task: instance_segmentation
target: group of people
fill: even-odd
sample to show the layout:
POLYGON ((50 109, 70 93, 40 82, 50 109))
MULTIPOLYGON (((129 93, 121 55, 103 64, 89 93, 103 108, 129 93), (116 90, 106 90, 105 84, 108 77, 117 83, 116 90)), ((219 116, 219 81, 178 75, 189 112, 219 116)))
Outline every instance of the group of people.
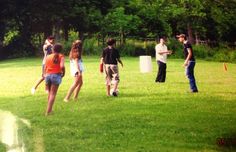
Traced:
MULTIPOLYGON (((182 43, 184 48, 183 51, 185 60, 183 65, 185 68, 186 76, 188 77, 190 86, 190 92, 193 93, 197 93, 198 91, 198 90, 195 79, 194 72, 194 68, 196 63, 195 58, 193 52, 192 46, 187 39, 186 35, 184 34, 179 34, 181 35, 177 35, 178 41, 182 43)), ((167 55, 172 54, 172 53, 173 52, 168 50, 166 45, 165 44, 165 38, 160 38, 159 42, 158 43, 155 47, 156 55, 156 60, 158 65, 158 69, 157 76, 155 82, 160 83, 164 83, 166 78, 166 71, 167 65, 166 67, 167 59, 167 55)))
MULTIPOLYGON (((54 103, 58 88, 62 81, 62 77, 64 77, 65 73, 65 57, 61 52, 63 48, 61 44, 57 43, 55 45, 55 39, 53 36, 49 36, 45 41, 43 48, 44 55, 42 65, 42 75, 33 88, 31 89, 31 93, 34 94, 39 84, 45 80, 46 87, 45 88, 46 92, 48 95, 48 102, 46 111, 45 116, 52 114, 52 108, 54 103)), ((105 71, 106 88, 106 92, 107 96, 118 96, 118 86, 120 78, 119 77, 118 62, 123 67, 119 52, 114 46, 116 42, 116 39, 109 38, 107 41, 107 47, 103 49, 100 61, 100 70, 101 72, 105 71)), ((67 93, 64 99, 65 102, 69 102, 72 94, 74 93, 74 100, 77 100, 80 90, 83 84, 83 80, 82 73, 84 72, 84 68, 82 58, 82 40, 75 40, 72 44, 71 49, 69 54, 70 64, 70 74, 74 77, 74 81, 67 93)), ((185 61, 183 65, 186 69, 186 76, 188 77, 190 85, 190 92, 194 93, 198 92, 194 75, 195 60, 191 44, 187 40, 185 34, 181 34, 177 36, 179 42, 183 43, 184 49, 183 53, 185 57, 185 61)), ((173 52, 168 50, 165 44, 165 38, 160 38, 159 43, 155 47, 156 55, 156 59, 158 66, 158 71, 157 76, 155 82, 160 83, 165 82, 166 76, 166 70, 167 56, 173 52)))
MULTIPOLYGON (((42 65, 42 75, 31 90, 31 93, 34 94, 39 85, 45 80, 45 90, 48 95, 48 102, 46 111, 45 115, 47 116, 51 114, 58 88, 62 81, 62 77, 64 77, 65 73, 65 57, 61 52, 63 48, 61 44, 57 43, 55 45, 55 39, 53 36, 49 36, 45 41, 43 47, 43 51, 44 55, 42 65)), ((119 81, 119 75, 117 62, 119 62, 123 67, 123 63, 120 59, 120 55, 118 51, 114 46, 116 42, 115 39, 108 39, 107 44, 108 45, 103 51, 101 58, 101 62, 104 67, 106 76, 107 96, 117 96, 118 85, 119 81)), ((74 77, 74 81, 67 93, 64 99, 65 102, 69 102, 71 96, 74 92, 74 100, 77 100, 79 92, 83 84, 82 72, 84 72, 84 68, 82 58, 82 40, 75 40, 72 44, 71 49, 69 54, 70 64, 70 74, 74 77)))

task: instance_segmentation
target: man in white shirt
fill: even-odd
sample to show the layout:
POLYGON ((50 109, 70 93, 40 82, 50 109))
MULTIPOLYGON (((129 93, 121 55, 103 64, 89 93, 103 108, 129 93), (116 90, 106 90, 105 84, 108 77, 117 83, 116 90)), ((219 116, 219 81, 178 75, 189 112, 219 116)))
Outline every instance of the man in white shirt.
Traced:
POLYGON ((155 46, 156 55, 156 59, 158 66, 158 71, 157 76, 155 82, 160 83, 161 83, 165 82, 166 76, 166 69, 167 55, 172 53, 172 51, 168 51, 167 46, 165 44, 165 40, 164 38, 160 38, 159 42, 160 43, 155 46))

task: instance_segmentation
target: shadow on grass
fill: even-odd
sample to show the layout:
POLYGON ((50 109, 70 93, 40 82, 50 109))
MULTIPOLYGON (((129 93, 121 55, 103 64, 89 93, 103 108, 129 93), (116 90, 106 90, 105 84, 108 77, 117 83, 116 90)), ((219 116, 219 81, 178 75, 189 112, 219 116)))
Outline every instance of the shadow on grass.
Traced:
POLYGON ((222 136, 216 139, 216 143, 221 150, 224 151, 236 151, 236 131, 235 133, 222 135, 222 136))
POLYGON ((0 151, 3 152, 7 151, 7 146, 5 144, 1 143, 0 144, 0 151))

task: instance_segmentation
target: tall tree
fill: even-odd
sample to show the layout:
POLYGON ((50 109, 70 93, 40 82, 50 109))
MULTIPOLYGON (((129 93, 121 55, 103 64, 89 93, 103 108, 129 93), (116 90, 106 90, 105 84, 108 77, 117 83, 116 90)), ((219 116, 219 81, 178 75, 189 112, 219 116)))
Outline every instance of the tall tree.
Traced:
POLYGON ((114 10, 106 15, 104 25, 104 31, 107 33, 116 33, 120 35, 121 44, 124 44, 125 42, 125 36, 131 32, 132 30, 136 30, 140 23, 140 19, 138 16, 132 15, 126 15, 123 7, 119 7, 114 10))

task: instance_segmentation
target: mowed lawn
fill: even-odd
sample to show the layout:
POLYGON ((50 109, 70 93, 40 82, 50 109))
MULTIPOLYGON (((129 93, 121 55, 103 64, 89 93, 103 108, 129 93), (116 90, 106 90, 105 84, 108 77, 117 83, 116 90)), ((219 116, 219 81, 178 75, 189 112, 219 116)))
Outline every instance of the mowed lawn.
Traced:
MULTIPOLYGON (((73 101, 66 103, 63 100, 73 80, 69 72, 69 65, 68 56, 66 59, 66 74, 60 87, 57 96, 54 107, 54 114, 48 117, 44 116, 47 103, 47 96, 44 90, 44 83, 41 84, 35 95, 31 95, 30 90, 41 74, 41 58, 25 58, 1 61, 0 64, 0 110, 10 112, 17 117, 18 127, 18 137, 24 144, 26 151, 33 152, 149 152, 186 152, 202 151, 206 152, 229 151, 235 151, 236 143, 236 64, 228 64, 228 71, 223 71, 223 63, 198 60, 195 68, 195 72, 199 93, 195 94, 188 93, 189 89, 189 84, 187 79, 184 74, 183 59, 169 59, 167 66, 167 76, 166 83, 162 84, 158 84, 154 83, 157 67, 154 57, 152 61, 153 69, 151 73, 140 73, 139 68, 139 57, 123 57, 124 68, 120 68, 119 97, 107 97, 105 91, 105 86, 104 75, 99 73, 99 57, 93 57, 84 57, 84 63, 86 70, 83 75, 84 83, 77 102, 73 101), (20 120, 28 120, 31 126, 28 126, 20 120), (219 140, 227 143, 220 145, 219 140)), ((7 149, 7 146, 0 144, 0 149, 7 149)))

